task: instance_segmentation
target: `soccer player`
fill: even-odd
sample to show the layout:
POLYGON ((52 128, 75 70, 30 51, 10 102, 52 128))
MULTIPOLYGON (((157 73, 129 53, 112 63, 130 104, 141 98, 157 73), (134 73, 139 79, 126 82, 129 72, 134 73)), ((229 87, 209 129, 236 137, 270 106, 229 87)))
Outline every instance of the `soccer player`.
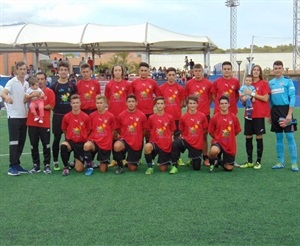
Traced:
POLYGON ((126 106, 126 100, 127 96, 131 93, 131 86, 129 82, 123 79, 124 75, 124 70, 122 66, 120 65, 115 65, 112 69, 112 77, 113 79, 108 82, 105 88, 105 95, 107 99, 108 103, 108 111, 111 112, 116 118, 122 112, 127 109, 126 106))
POLYGON ((148 168, 145 174, 149 175, 153 174, 154 169, 153 168, 152 160, 158 155, 158 162, 160 169, 162 172, 166 171, 171 163, 172 138, 173 132, 176 128, 175 123, 172 116, 164 112, 165 104, 165 99, 162 97, 156 97, 155 99, 156 113, 148 117, 148 128, 147 128, 150 133, 150 141, 144 145, 144 151, 145 157, 147 164, 148 168))
POLYGON ((187 99, 187 112, 180 118, 179 123, 179 129, 181 132, 181 136, 177 139, 175 139, 172 145, 172 161, 173 167, 170 173, 178 173, 177 164, 178 160, 180 157, 180 152, 183 153, 187 148, 189 151, 189 155, 187 156, 191 159, 191 163, 194 170, 201 170, 202 151, 204 144, 204 136, 207 132, 208 124, 207 116, 197 110, 199 97, 194 95, 190 95, 187 99))
MULTIPOLYGON (((267 81, 264 81, 262 76, 263 74, 262 69, 258 64, 252 67, 251 73, 253 80, 252 86, 254 87, 256 92, 254 94, 249 90, 244 92, 256 99, 252 104, 253 109, 252 114, 252 120, 244 120, 244 134, 246 137, 246 144, 247 162, 239 167, 244 168, 253 168, 257 170, 261 168, 261 163, 263 152, 263 136, 266 132, 265 123, 265 118, 270 118, 270 112, 269 99, 270 89, 267 81), (257 157, 256 162, 253 163, 253 135, 256 135, 257 157)), ((242 102, 246 99, 242 98, 242 102)))
POLYGON ((176 77, 176 69, 170 66, 167 70, 167 82, 160 86, 159 87, 159 95, 165 98, 166 105, 165 106, 164 111, 169 114, 173 116, 175 121, 176 129, 174 132, 174 137, 175 139, 179 137, 180 133, 178 126, 179 126, 179 120, 181 116, 181 110, 183 106, 184 102, 184 91, 182 87, 176 83, 175 79, 176 77))
POLYGON ((87 114, 89 114, 97 110, 96 109, 95 101, 97 94, 101 94, 99 81, 96 80, 91 78, 92 71, 90 65, 86 63, 85 63, 81 65, 81 71, 82 79, 77 82, 76 85, 79 96, 80 94, 81 102, 81 110, 87 114))
POLYGON ((215 104, 214 113, 216 113, 220 111, 219 104, 219 98, 222 96, 226 96, 229 98, 230 102, 229 112, 236 114, 238 113, 237 104, 237 103, 239 99, 239 92, 240 86, 239 82, 236 78, 232 77, 232 64, 228 61, 226 61, 222 63, 222 77, 219 78, 214 81, 211 92, 212 94, 212 100, 213 98, 215 104))
POLYGON ((58 70, 59 78, 57 82, 53 84, 50 88, 54 91, 55 97, 55 106, 53 110, 52 123, 52 130, 54 138, 52 145, 54 171, 59 171, 60 169, 58 161, 59 152, 61 136, 63 133, 61 126, 62 126, 62 120, 65 114, 69 113, 71 110, 70 101, 70 97, 77 92, 76 86, 69 82, 68 79, 69 67, 69 63, 65 61, 61 61, 58 65, 58 70))
POLYGON ((230 103, 230 99, 224 95, 219 98, 219 112, 212 116, 210 120, 208 128, 208 132, 212 138, 211 145, 209 152, 210 164, 210 171, 213 171, 214 167, 220 165, 224 168, 225 171, 232 171, 234 167, 235 158, 236 152, 236 136, 241 130, 240 124, 237 116, 229 111, 230 103))
POLYGON ((128 169, 134 172, 137 168, 138 163, 141 157, 143 144, 143 139, 145 135, 147 126, 147 119, 144 113, 136 109, 137 104, 137 100, 135 95, 131 94, 126 97, 126 103, 127 109, 118 115, 117 120, 117 127, 120 137, 114 144, 114 157, 117 162, 118 166, 116 173, 121 175, 124 171, 123 162, 127 151, 127 156, 126 160, 128 164, 128 169))
POLYGON ((88 135, 90 131, 90 120, 89 116, 80 110, 81 103, 79 94, 75 94, 71 96, 70 103, 72 110, 63 117, 62 126, 61 125, 62 130, 65 134, 65 140, 61 144, 61 158, 64 164, 64 168, 62 174, 64 176, 69 176, 69 160, 70 152, 74 150, 75 165, 75 169, 79 172, 83 170, 84 152, 83 148, 84 144, 88 139, 88 135))
POLYGON ((112 147, 113 135, 116 128, 116 119, 113 114, 106 110, 107 102, 105 96, 101 95, 96 95, 96 103, 97 111, 96 111, 89 115, 91 124, 91 132, 88 138, 89 139, 84 145, 85 156, 85 160, 87 165, 87 170, 85 174, 86 176, 90 176, 93 172, 92 161, 94 156, 98 153, 98 160, 100 163, 99 168, 100 166, 100 172, 106 172, 110 159, 111 151, 112 147))
POLYGON ((28 133, 29 137, 31 146, 31 155, 33 163, 33 168, 28 172, 32 174, 41 172, 40 165, 39 144, 39 140, 41 140, 43 147, 44 168, 43 171, 46 174, 51 174, 50 162, 51 158, 50 139, 50 123, 51 111, 55 105, 55 97, 54 92, 50 89, 46 87, 47 79, 46 73, 41 72, 36 73, 36 78, 39 84, 39 88, 43 91, 44 95, 43 97, 44 105, 44 120, 42 124, 41 124, 34 120, 35 116, 30 110, 28 113, 27 121, 28 133))
POLYGON ((141 111, 145 114, 147 118, 151 115, 153 114, 153 112, 154 102, 153 97, 157 96, 158 92, 158 86, 155 80, 148 78, 149 72, 149 66, 146 62, 141 62, 139 65, 139 73, 140 77, 134 80, 131 84, 132 92, 137 98, 138 103, 137 105, 137 109, 141 111))
MULTIPOLYGON (((198 106, 197 110, 200 112, 204 113, 206 115, 208 122, 210 118, 210 105, 212 101, 212 96, 211 92, 212 88, 212 82, 205 78, 203 72, 203 68, 201 64, 195 64, 193 70, 194 78, 188 81, 185 87, 185 98, 188 98, 188 96, 193 95, 197 96, 198 100, 197 104, 198 106)), ((206 166, 210 166, 207 152, 208 147, 207 140, 207 131, 205 131, 203 137, 203 164, 206 166)))
POLYGON ((269 81, 269 84, 271 92, 270 96, 271 112, 271 131, 276 133, 277 164, 272 167, 274 169, 281 169, 285 167, 284 152, 284 146, 283 134, 284 132, 287 140, 292 166, 291 169, 296 172, 298 171, 297 158, 297 148, 294 136, 294 132, 298 129, 293 119, 293 112, 295 104, 296 99, 295 94, 295 87, 292 80, 283 76, 284 69, 282 61, 275 61, 273 64, 273 71, 275 78, 269 81))
MULTIPOLYGON (((8 81, 3 90, 1 94, 6 106, 7 112, 8 123, 9 143, 9 166, 8 175, 17 176, 21 173, 28 173, 28 171, 21 166, 20 157, 21 157, 26 139, 26 134, 27 128, 26 124, 27 112, 26 106, 23 99, 24 99, 25 92, 29 87, 29 83, 25 80, 25 76, 27 72, 26 65, 24 62, 17 62, 15 67, 16 67, 17 76, 14 77, 8 81)), ((39 96, 39 92, 34 92, 32 96, 39 96)))

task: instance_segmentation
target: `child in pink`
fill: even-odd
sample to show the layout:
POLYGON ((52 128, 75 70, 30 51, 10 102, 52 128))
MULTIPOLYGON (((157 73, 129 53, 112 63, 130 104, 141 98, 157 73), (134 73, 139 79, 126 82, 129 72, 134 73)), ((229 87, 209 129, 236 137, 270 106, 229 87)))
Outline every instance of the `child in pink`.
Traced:
POLYGON ((34 78, 30 78, 29 83, 30 83, 30 87, 27 90, 25 94, 26 99, 29 100, 29 108, 31 112, 34 116, 34 121, 38 121, 41 124, 43 124, 44 110, 44 97, 43 99, 44 94, 42 90, 39 88, 39 84, 37 80, 34 78), (40 94, 40 96, 38 97, 30 95, 34 92, 39 92, 40 94), (38 111, 36 110, 37 108, 38 110, 38 111))

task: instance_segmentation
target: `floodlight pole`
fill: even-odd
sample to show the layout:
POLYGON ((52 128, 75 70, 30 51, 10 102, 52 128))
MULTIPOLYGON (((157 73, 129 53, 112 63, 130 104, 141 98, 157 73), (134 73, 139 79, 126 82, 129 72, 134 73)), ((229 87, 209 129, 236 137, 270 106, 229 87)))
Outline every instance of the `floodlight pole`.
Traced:
POLYGON ((238 65, 238 78, 240 83, 240 78, 241 80, 240 75, 240 66, 242 62, 241 60, 237 60, 236 62, 238 65))

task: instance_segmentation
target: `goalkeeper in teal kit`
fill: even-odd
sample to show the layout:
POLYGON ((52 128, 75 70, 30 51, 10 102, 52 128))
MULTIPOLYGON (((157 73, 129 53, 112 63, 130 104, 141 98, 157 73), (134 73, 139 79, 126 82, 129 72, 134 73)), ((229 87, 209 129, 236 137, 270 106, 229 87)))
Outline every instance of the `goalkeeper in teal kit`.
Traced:
POLYGON ((285 167, 284 156, 284 141, 283 137, 284 133, 285 133, 288 144, 288 149, 290 154, 291 162, 292 166, 291 167, 292 171, 298 172, 297 157, 297 148, 294 136, 294 132, 297 130, 297 126, 296 121, 293 117, 293 111, 295 104, 296 100, 295 91, 295 87, 292 80, 283 76, 284 69, 282 61, 275 61, 273 64, 273 70, 275 78, 269 81, 269 84, 271 93, 270 97, 271 111, 271 131, 276 133, 277 164, 272 167, 274 169, 281 169, 285 167))

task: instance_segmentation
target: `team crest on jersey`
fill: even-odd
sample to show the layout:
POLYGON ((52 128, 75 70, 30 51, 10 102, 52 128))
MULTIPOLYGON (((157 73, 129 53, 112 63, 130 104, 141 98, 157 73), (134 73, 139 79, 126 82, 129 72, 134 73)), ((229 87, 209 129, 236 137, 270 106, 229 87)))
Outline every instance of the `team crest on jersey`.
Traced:
POLYGON ((130 133, 135 133, 136 132, 136 128, 138 124, 136 123, 138 122, 134 122, 134 123, 128 126, 128 128, 127 128, 130 133))
POLYGON ((80 127, 75 127, 77 128, 73 128, 73 133, 77 136, 79 136, 81 131, 80 127))
POLYGON ((93 93, 93 87, 90 91, 84 94, 85 99, 90 100, 93 93))
POLYGON ((66 93, 61 95, 61 100, 62 102, 66 102, 69 101, 70 93, 68 92, 66 93))
POLYGON ((104 132, 107 125, 104 123, 102 123, 102 124, 96 127, 97 132, 99 133, 103 133, 104 132))
POLYGON ((163 136, 166 129, 166 126, 165 126, 158 128, 156 131, 156 132, 159 136, 163 136))
POLYGON ((140 92, 140 96, 143 98, 147 98, 150 91, 149 87, 148 89, 147 87, 146 89, 140 92))
POLYGON ((197 124, 194 124, 193 126, 189 128, 189 132, 193 135, 195 135, 197 130, 199 127, 197 124))
MULTIPOLYGON (((228 138, 231 130, 232 130, 231 126, 228 126, 228 127, 222 130, 222 136, 228 138)), ((231 121, 228 123, 231 124, 230 122, 233 122, 231 121)))
POLYGON ((123 93, 123 89, 124 91, 123 87, 122 89, 114 93, 113 95, 115 99, 120 99, 120 98, 123 93))

